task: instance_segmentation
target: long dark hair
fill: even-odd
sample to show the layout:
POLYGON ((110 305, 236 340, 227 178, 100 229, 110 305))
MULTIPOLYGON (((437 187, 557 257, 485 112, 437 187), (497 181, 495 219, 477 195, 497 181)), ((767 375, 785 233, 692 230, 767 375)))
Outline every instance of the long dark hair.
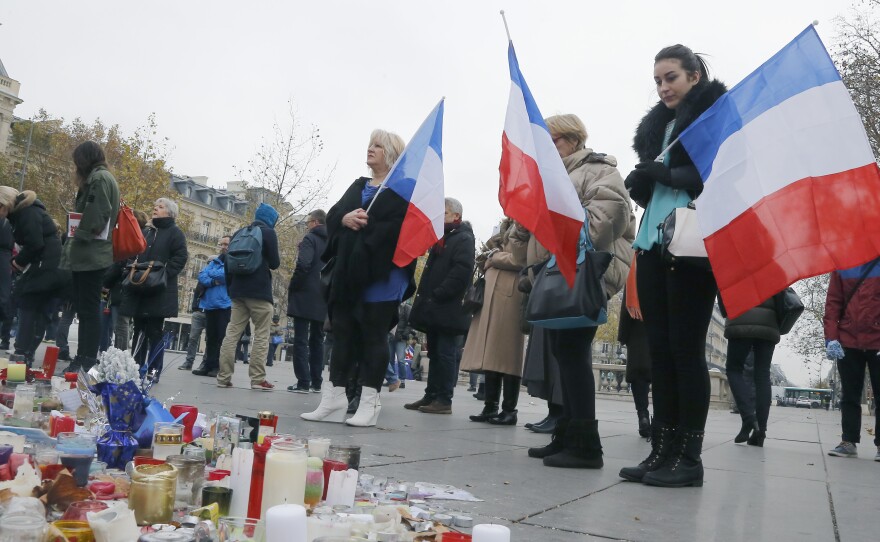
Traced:
POLYGON ((676 44, 662 49, 655 57, 655 63, 668 59, 675 59, 679 60, 684 70, 689 73, 700 72, 702 81, 709 81, 709 72, 707 64, 702 54, 695 53, 689 48, 681 44, 676 44))
POLYGON ((76 167, 76 172, 79 179, 83 182, 87 179, 92 170, 99 166, 107 166, 105 155, 100 145, 92 141, 87 141, 78 145, 73 152, 73 160, 76 167))

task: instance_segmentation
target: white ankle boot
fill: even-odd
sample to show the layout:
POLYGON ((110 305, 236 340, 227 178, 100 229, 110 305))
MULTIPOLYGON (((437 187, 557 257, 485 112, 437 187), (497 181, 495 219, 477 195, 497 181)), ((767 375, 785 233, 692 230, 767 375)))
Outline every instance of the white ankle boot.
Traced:
POLYGON ((309 413, 302 413, 300 418, 311 421, 319 421, 341 423, 344 421, 348 405, 348 400, 346 396, 346 388, 341 386, 329 386, 325 385, 322 391, 322 396, 321 401, 317 409, 309 413))
POLYGON ((357 410, 354 416, 344 422, 348 425, 362 427, 367 427, 376 425, 381 406, 378 390, 364 386, 362 389, 361 399, 357 410))

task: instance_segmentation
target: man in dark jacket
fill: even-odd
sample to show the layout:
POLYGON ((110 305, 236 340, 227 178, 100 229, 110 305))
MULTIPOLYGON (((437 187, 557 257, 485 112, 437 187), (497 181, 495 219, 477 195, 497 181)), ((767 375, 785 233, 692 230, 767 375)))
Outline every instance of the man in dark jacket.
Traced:
POLYGON ((322 288, 320 273, 322 266, 321 257, 327 244, 326 213, 319 209, 311 212, 308 217, 307 226, 309 230, 299 245, 296 266, 289 285, 287 315, 294 318, 294 370, 297 381, 296 386, 289 386, 287 390, 297 393, 320 392, 322 384, 323 356, 323 326, 327 313, 327 307, 322 288))
POLYGON ((466 333, 470 324, 470 316, 462 309, 462 300, 472 280, 475 255, 475 240, 470 224, 462 222, 462 204, 453 198, 446 198, 444 225, 445 234, 430 250, 410 316, 409 325, 426 333, 431 363, 425 395, 421 400, 404 405, 407 409, 436 414, 451 414, 451 404, 456 377, 456 337, 466 333))
POLYGON ((255 211, 255 221, 250 225, 259 227, 262 236, 261 249, 262 260, 256 270, 249 274, 238 274, 230 270, 230 257, 234 254, 233 250, 239 230, 233 237, 225 264, 227 290, 232 302, 230 322, 220 352, 220 370, 217 376, 217 386, 223 388, 232 387, 231 379, 234 371, 235 351, 237 343, 249 321, 253 321, 253 342, 254 346, 249 367, 249 374, 252 389, 270 391, 275 387, 266 380, 265 365, 268 349, 270 327, 274 311, 271 270, 277 269, 280 264, 277 236, 274 229, 278 216, 277 210, 262 202, 255 211))

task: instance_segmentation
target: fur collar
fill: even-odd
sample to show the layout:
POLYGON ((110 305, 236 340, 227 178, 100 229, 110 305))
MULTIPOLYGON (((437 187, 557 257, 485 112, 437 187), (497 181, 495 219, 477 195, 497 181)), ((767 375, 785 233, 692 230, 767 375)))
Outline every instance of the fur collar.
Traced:
POLYGON ((33 205, 36 200, 36 195, 35 191, 25 190, 16 197, 14 207, 12 212, 14 213, 18 212, 26 207, 33 205))
MULTIPOLYGON (((697 84, 685 97, 677 110, 668 109, 660 100, 652 107, 638 125, 634 139, 633 148, 636 152, 641 162, 653 161, 662 150, 665 128, 669 121, 676 119, 676 124, 671 136, 672 141, 717 100, 721 96, 727 91, 727 87, 721 82, 716 79, 708 82, 697 84)), ((692 164, 691 160, 681 144, 675 144, 669 152, 669 166, 673 167, 692 164)))

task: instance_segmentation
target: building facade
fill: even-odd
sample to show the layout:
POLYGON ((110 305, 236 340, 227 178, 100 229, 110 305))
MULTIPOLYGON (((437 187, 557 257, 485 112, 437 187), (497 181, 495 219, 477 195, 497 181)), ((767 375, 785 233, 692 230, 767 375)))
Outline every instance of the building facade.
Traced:
POLYGON ((0 153, 6 153, 8 140, 10 135, 11 124, 13 120, 13 113, 16 106, 24 101, 18 97, 20 89, 20 83, 10 77, 0 59, 0 153))

